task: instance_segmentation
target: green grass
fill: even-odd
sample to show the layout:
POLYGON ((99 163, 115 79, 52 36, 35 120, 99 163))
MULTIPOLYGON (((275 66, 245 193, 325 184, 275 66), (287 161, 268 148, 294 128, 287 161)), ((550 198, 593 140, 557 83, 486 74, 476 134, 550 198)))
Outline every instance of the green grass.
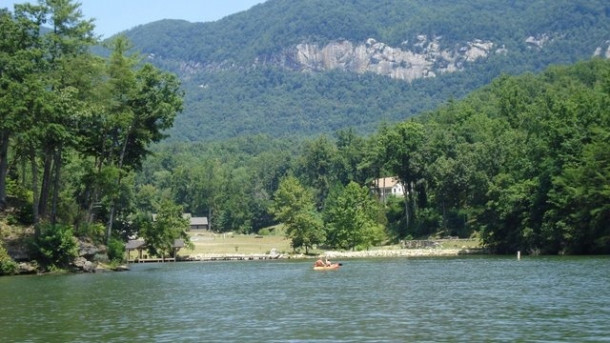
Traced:
POLYGON ((292 248, 290 245, 290 241, 281 235, 250 235, 213 233, 205 231, 190 231, 189 235, 194 246, 194 250, 183 249, 178 253, 182 255, 213 254, 268 254, 273 248, 279 253, 292 253, 292 248))

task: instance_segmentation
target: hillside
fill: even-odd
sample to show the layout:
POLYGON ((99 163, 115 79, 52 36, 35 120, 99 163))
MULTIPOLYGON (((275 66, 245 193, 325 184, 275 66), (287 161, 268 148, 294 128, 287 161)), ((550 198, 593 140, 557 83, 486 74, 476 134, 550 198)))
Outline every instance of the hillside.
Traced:
POLYGON ((372 133, 382 121, 392 123, 431 109, 451 98, 460 98, 503 73, 518 74, 529 71, 539 71, 552 64, 570 64, 596 55, 610 58, 610 5, 604 0, 578 0, 536 1, 490 0, 485 2, 470 0, 441 0, 432 2, 419 0, 313 0, 309 1, 269 0, 246 11, 209 23, 191 23, 183 21, 164 20, 137 27, 125 33, 152 63, 180 74, 187 93, 185 110, 171 131, 173 140, 200 141, 221 139, 247 134, 267 133, 275 136, 310 135, 351 127, 362 133, 372 133))

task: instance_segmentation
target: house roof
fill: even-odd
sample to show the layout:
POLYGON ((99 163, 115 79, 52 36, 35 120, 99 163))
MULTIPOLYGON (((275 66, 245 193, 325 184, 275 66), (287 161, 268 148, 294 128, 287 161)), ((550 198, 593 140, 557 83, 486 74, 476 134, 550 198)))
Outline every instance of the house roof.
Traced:
MULTIPOLYGON (((189 213, 183 213, 182 217, 189 220, 189 223, 191 226, 196 225, 208 225, 208 218, 206 217, 194 217, 189 213)), ((157 214, 152 214, 153 220, 154 221, 156 221, 157 214)))
POLYGON ((383 177, 385 178, 380 178, 373 181, 373 186, 377 188, 391 188, 398 184, 400 182, 398 178, 396 177, 383 177))
POLYGON ((190 217, 190 224, 191 226, 196 225, 208 225, 208 218, 206 217, 190 217))
POLYGON ((141 248, 143 248, 145 244, 146 243, 142 240, 138 239, 136 240, 129 240, 126 245, 125 248, 127 250, 133 250, 141 248))

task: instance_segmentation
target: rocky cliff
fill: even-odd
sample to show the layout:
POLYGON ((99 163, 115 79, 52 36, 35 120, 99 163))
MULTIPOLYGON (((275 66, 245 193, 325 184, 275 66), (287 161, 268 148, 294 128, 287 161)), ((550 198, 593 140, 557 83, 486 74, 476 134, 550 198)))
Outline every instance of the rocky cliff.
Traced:
MULTIPOLYGON (((344 40, 337 40, 322 46, 316 44, 302 43, 297 45, 288 55, 288 60, 292 60, 291 67, 306 71, 324 71, 336 69, 358 73, 364 73, 369 72, 407 81, 421 78, 434 77, 440 74, 464 70, 467 63, 483 60, 494 54, 505 54, 509 53, 505 47, 494 42, 477 39, 449 48, 441 48, 442 37, 434 37, 430 38, 425 35, 419 35, 415 43, 404 42, 401 47, 393 47, 372 38, 363 43, 359 44, 344 40)), ((535 37, 531 36, 523 40, 524 46, 529 49, 543 49, 545 45, 552 40, 551 35, 546 34, 535 37)), ((610 58, 610 41, 605 41, 601 46, 597 47, 592 56, 610 58)))
MULTIPOLYGON (((448 48, 442 45, 442 37, 429 37, 425 35, 419 35, 414 43, 405 42, 400 46, 395 47, 371 38, 360 43, 342 39, 332 41, 324 45, 303 42, 285 50, 281 54, 265 60, 257 59, 252 65, 275 64, 294 70, 309 72, 322 72, 332 70, 339 70, 361 74, 369 72, 401 80, 410 81, 421 78, 429 78, 445 73, 463 71, 467 64, 484 60, 493 55, 506 54, 510 53, 505 46, 491 41, 476 39, 448 48)), ((239 67, 234 64, 224 62, 206 63, 191 61, 181 63, 180 71, 184 78, 203 70, 211 71, 239 67)), ((526 49, 542 50, 553 38, 548 34, 525 37, 523 43, 526 49)), ((604 42, 592 52, 591 56, 610 58, 610 40, 604 42)), ((148 57, 154 60, 154 54, 148 57)))
POLYGON ((358 73, 371 72, 377 74, 408 81, 420 78, 433 77, 439 74, 463 70, 465 63, 487 58, 490 54, 505 53, 505 49, 499 48, 492 42, 478 39, 450 49, 441 49, 441 37, 434 37, 430 38, 425 35, 419 35, 415 43, 404 42, 402 47, 393 47, 372 38, 363 43, 359 44, 344 40, 331 42, 323 46, 305 43, 299 44, 294 48, 291 59, 295 62, 295 66, 303 70, 312 71, 322 71, 336 69, 358 73))

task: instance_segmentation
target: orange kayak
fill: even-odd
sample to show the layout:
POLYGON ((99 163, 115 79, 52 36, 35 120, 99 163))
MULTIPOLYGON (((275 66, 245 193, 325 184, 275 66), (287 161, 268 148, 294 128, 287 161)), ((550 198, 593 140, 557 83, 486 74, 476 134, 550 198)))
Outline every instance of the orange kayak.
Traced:
POLYGON ((329 266, 314 266, 313 269, 317 271, 331 270, 335 270, 340 268, 341 264, 339 263, 334 263, 329 266))

